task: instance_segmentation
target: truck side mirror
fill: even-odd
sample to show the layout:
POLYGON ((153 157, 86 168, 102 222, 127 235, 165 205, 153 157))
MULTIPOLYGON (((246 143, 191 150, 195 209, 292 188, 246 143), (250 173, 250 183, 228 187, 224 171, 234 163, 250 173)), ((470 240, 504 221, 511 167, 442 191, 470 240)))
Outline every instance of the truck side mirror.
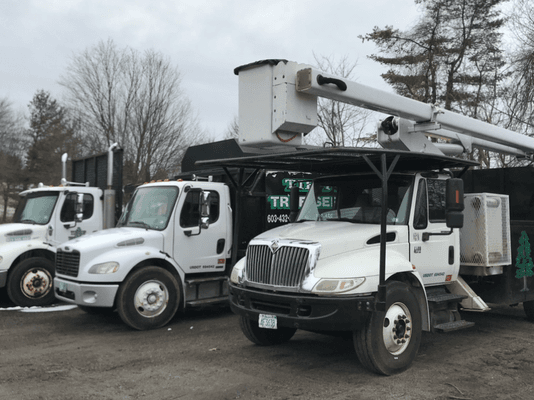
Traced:
POLYGON ((290 192, 290 208, 289 221, 293 223, 296 219, 298 214, 299 208, 299 189, 297 185, 295 185, 291 187, 290 192))
POLYGON ((463 180, 456 178, 447 179, 446 186, 446 225, 450 228, 462 228, 463 226, 464 195, 463 180))
POLYGON ((202 229, 208 229, 209 225, 210 210, 211 204, 210 197, 210 193, 206 191, 202 191, 201 193, 200 200, 200 224, 202 229))
POLYGON ((83 204, 84 194, 79 192, 76 196, 75 211, 75 222, 82 222, 83 220, 84 202, 83 204))

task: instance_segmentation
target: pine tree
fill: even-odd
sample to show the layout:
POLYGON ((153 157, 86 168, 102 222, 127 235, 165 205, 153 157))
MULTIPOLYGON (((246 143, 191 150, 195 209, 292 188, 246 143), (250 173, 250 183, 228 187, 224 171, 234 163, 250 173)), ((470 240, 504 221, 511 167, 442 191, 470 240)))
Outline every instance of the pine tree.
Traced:
POLYGON ((515 277, 518 279, 524 278, 524 287, 521 291, 528 291, 527 282, 527 277, 530 277, 534 275, 533 269, 534 265, 531 256, 531 251, 530 244, 528 236, 525 231, 523 231, 519 240, 520 245, 517 252, 518 252, 516 259, 516 267, 517 269, 515 277))
POLYGON ((27 183, 35 183, 42 182, 48 184, 59 184, 61 177, 61 154, 67 152, 71 158, 78 156, 76 152, 76 142, 74 124, 69 120, 66 110, 53 99, 48 92, 41 90, 36 93, 29 105, 30 113, 30 128, 27 132, 30 143, 27 155, 27 183))
POLYGON ((375 26, 374 31, 360 38, 374 42, 380 50, 381 55, 373 55, 369 57, 390 68, 382 77, 400 94, 423 102, 440 103, 445 109, 458 111, 476 118, 488 119, 487 115, 482 115, 481 105, 491 100, 494 87, 502 76, 498 73, 505 63, 500 48, 502 35, 499 31, 506 21, 500 17, 499 5, 506 0, 414 0, 421 5, 422 16, 413 28, 404 32, 387 25, 383 30, 375 26))

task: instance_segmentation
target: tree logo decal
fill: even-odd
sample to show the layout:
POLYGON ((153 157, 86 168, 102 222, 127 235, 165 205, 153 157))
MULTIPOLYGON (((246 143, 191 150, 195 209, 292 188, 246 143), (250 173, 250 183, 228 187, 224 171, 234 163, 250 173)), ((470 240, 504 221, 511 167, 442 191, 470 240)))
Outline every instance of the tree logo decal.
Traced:
POLYGON ((516 266, 517 270, 515 275, 517 279, 523 278, 524 282, 524 286, 522 292, 529 290, 527 286, 527 277, 530 277, 534 275, 533 269, 534 265, 531 256, 531 251, 530 244, 528 236, 525 231, 523 231, 519 240, 520 245, 518 249, 518 252, 516 260, 516 266))

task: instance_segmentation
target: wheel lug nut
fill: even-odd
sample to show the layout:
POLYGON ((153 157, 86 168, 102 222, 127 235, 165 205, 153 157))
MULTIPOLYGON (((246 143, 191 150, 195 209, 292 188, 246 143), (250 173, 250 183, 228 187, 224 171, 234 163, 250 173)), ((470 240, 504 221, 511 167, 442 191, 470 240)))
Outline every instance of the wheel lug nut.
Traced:
POLYGON ((409 335, 405 335, 405 339, 409 339, 411 337, 409 335))
POLYGON ((409 331, 412 329, 410 327, 406 327, 406 330, 409 331))

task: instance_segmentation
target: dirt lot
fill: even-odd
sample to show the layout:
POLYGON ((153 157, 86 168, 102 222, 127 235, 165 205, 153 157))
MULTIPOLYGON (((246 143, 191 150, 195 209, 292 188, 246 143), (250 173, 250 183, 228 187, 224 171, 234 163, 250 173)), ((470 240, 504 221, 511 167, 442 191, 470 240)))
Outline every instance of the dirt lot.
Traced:
POLYGON ((178 316, 166 327, 159 330, 143 332, 133 331, 123 324, 118 317, 89 315, 76 308, 64 310, 59 306, 49 310, 10 310, 4 295, 0 293, 0 399, 298 399, 521 399, 534 398, 534 353, 533 324, 525 320, 522 307, 495 309, 487 314, 468 314, 466 319, 476 322, 475 328, 446 334, 424 334, 420 352, 412 368, 402 374, 390 377, 377 376, 364 370, 355 356, 351 341, 299 331, 290 342, 276 347, 260 347, 253 345, 242 335, 235 316, 227 309, 209 309, 178 316))

